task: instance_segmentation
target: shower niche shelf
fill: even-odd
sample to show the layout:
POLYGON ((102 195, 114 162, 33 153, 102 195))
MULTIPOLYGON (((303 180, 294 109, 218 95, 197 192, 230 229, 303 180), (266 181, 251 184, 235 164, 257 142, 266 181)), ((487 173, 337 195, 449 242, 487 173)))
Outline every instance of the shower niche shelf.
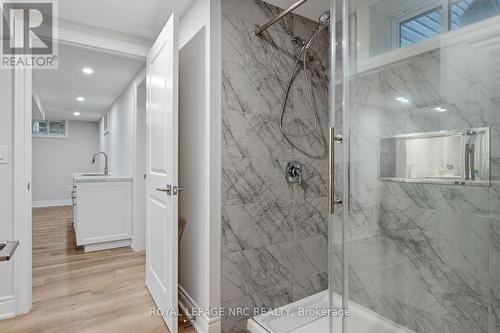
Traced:
POLYGON ((477 186, 490 186, 490 131, 489 127, 458 130, 450 130, 399 135, 380 139, 380 146, 379 180, 384 181, 420 183, 432 183, 477 186))

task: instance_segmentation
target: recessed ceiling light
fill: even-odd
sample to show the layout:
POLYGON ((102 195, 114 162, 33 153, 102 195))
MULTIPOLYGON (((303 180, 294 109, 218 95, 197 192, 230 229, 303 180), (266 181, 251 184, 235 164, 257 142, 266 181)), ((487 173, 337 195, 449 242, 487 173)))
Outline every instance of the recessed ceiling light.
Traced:
POLYGON ((84 97, 80 97, 80 96, 76 98, 77 100, 77 101, 81 102, 85 101, 85 98, 84 97))
POLYGON ((73 115, 76 116, 80 116, 80 112, 73 112, 73 115))
POLYGON ((398 99, 396 100, 402 103, 408 103, 411 101, 407 98, 403 97, 399 97, 395 99, 398 99))
POLYGON ((441 112, 445 112, 448 110, 445 108, 441 107, 437 107, 436 106, 435 111, 441 112))
POLYGON ((82 69, 83 73, 88 74, 88 75, 93 74, 94 70, 93 69, 89 67, 86 67, 82 69))

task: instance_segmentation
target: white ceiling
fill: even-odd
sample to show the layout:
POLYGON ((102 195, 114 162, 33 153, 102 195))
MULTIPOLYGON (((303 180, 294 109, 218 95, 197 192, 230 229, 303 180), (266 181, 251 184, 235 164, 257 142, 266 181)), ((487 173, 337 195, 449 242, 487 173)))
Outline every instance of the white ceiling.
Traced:
MULTIPOLYGON (((97 121, 123 91, 144 64, 141 60, 118 56, 89 49, 61 44, 59 52, 59 70, 39 70, 34 73, 34 84, 37 88, 42 105, 49 119, 74 119, 73 111, 81 112, 80 120, 97 121), (94 68, 95 72, 92 76, 84 75, 80 70, 86 66, 94 68), (75 100, 78 95, 87 98, 83 104, 75 100)), ((66 0, 58 2, 60 24, 70 27, 98 29, 104 35, 108 32, 134 37, 149 42, 155 39, 173 11, 181 16, 194 0, 84 0, 66 0)), ((309 0, 294 12, 298 14, 316 20, 330 5, 330 0, 309 0)), ((299 0, 263 0, 281 8, 287 8, 299 0)))
MULTIPOLYGON (((318 22, 318 19, 323 12, 330 9, 330 0, 308 0, 308 1, 295 10, 294 13, 305 17, 318 22)), ((299 0, 263 0, 280 8, 287 9, 299 0)), ((343 1, 337 0, 337 5, 338 13, 340 15, 340 10, 342 2, 343 1)), ((338 14, 336 17, 340 17, 338 14)))
POLYGON ((33 70, 33 89, 38 93, 42 106, 48 119, 73 119, 89 121, 98 121, 131 82, 136 75, 145 65, 144 60, 136 58, 130 58, 96 50, 60 44, 59 49, 59 68, 55 70, 33 70), (91 75, 87 75, 82 72, 83 67, 91 67, 95 72, 91 75), (79 96, 85 97, 85 102, 79 102, 75 99, 79 96), (72 114, 76 111, 82 113, 78 118, 72 114))
POLYGON ((64 0, 58 2, 60 19, 99 28, 131 35, 151 40, 155 39, 170 16, 173 11, 180 15, 189 7, 193 0, 94 0, 64 0))

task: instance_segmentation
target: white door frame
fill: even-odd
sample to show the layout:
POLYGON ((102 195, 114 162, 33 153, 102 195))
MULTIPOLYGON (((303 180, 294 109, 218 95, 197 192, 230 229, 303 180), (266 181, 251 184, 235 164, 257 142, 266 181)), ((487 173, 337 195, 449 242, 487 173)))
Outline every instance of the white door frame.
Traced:
MULTIPOLYGON (((14 146, 13 150, 14 162, 14 188, 13 192, 14 206, 14 238, 21 242, 14 259, 14 283, 16 315, 24 314, 30 311, 32 307, 32 216, 31 179, 32 153, 31 149, 32 95, 32 71, 28 69, 14 69, 14 146)), ((106 37, 80 32, 59 27, 58 43, 90 48, 120 55, 145 59, 150 47, 112 39, 106 37)))

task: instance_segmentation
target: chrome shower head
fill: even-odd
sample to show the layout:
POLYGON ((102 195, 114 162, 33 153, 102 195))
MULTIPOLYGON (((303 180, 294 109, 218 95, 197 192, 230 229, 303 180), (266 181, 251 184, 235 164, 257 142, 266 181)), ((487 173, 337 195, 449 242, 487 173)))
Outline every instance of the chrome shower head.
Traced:
POLYGON ((319 17, 319 24, 322 26, 326 25, 330 23, 330 12, 331 11, 327 10, 319 17))
POLYGON ((305 49, 309 49, 316 38, 319 36, 320 32, 328 26, 330 22, 330 12, 331 11, 327 10, 319 17, 319 23, 317 27, 311 36, 309 40, 305 45, 305 49))

